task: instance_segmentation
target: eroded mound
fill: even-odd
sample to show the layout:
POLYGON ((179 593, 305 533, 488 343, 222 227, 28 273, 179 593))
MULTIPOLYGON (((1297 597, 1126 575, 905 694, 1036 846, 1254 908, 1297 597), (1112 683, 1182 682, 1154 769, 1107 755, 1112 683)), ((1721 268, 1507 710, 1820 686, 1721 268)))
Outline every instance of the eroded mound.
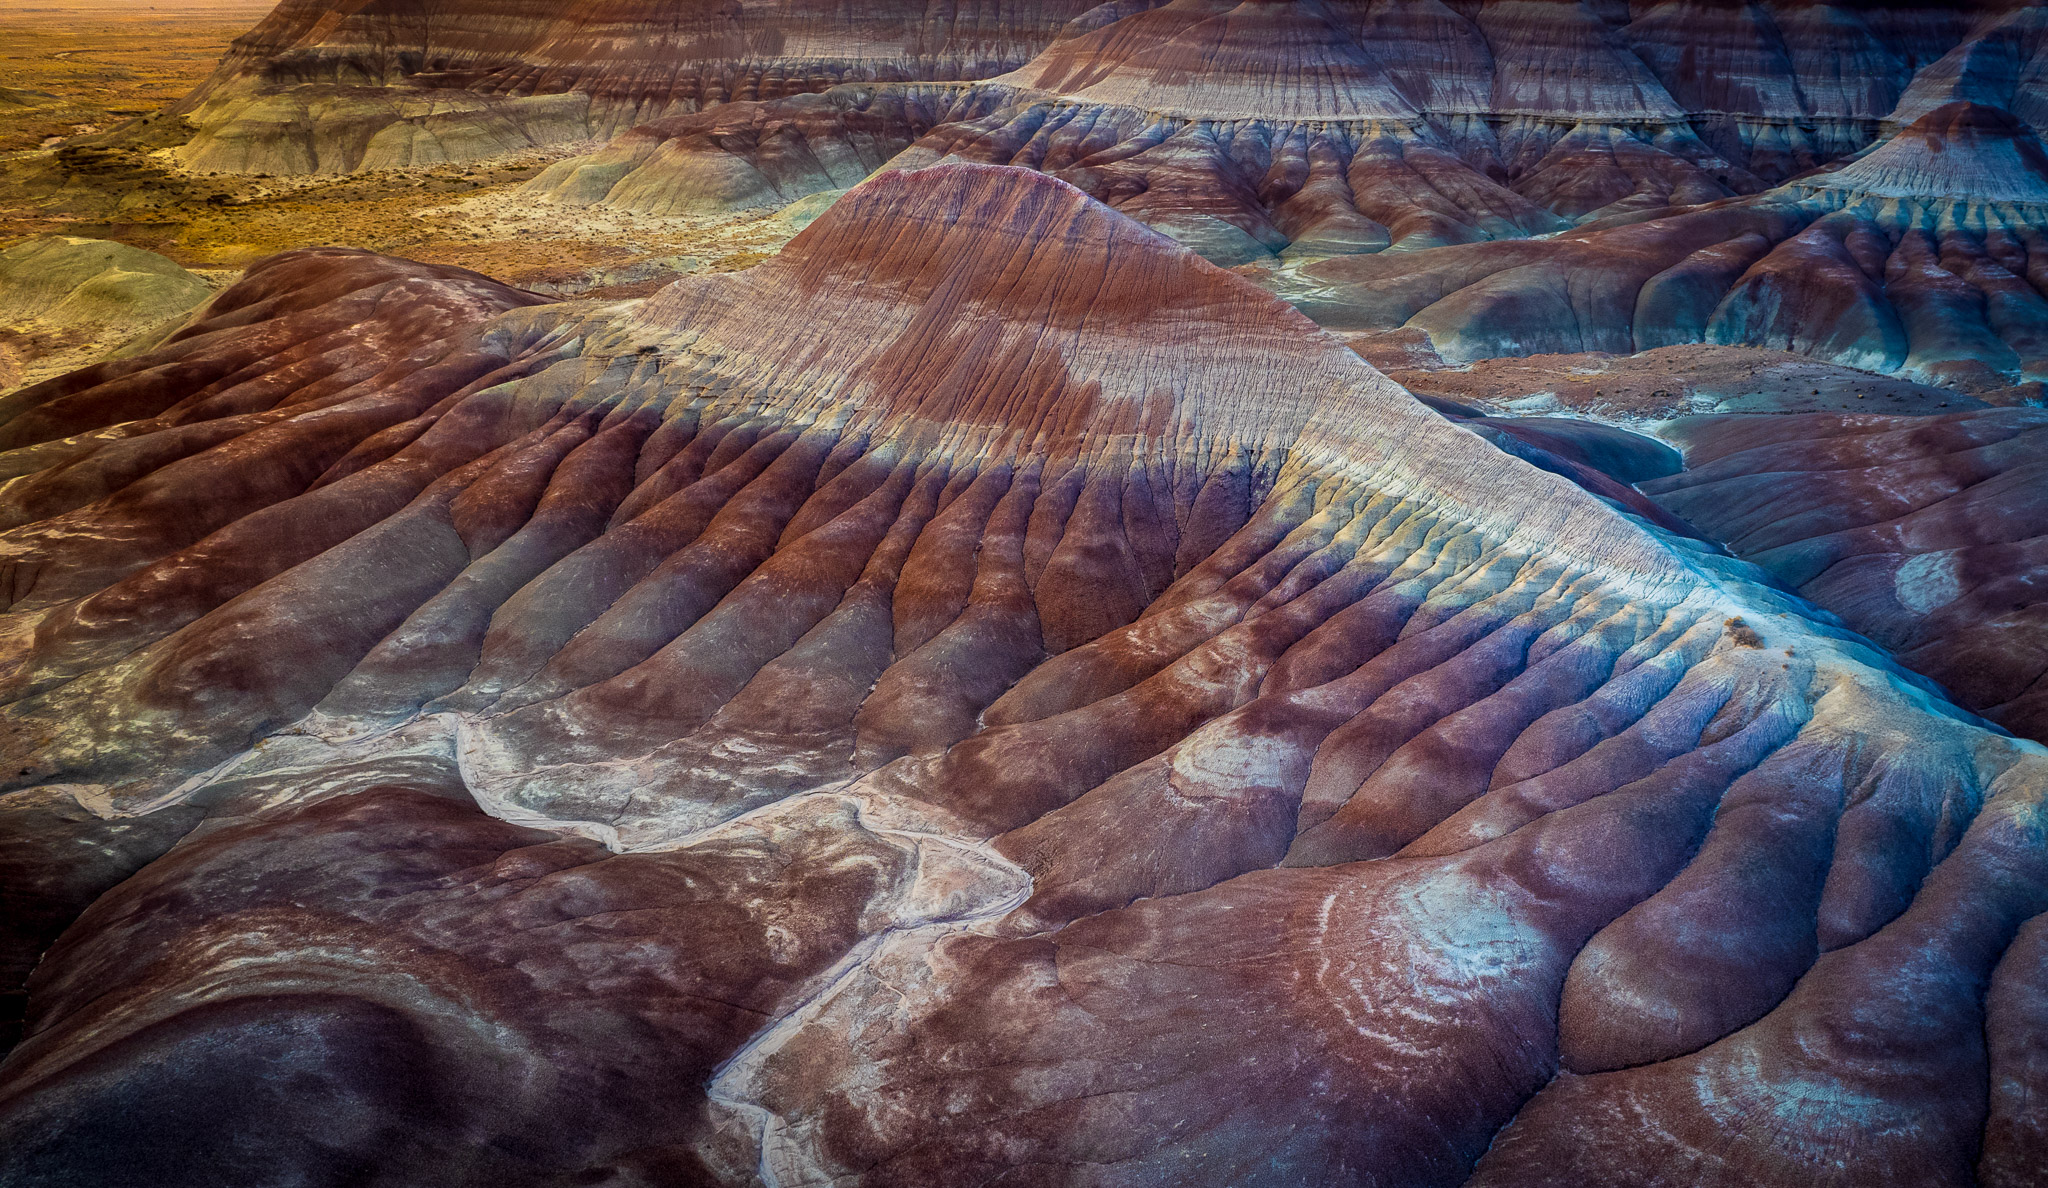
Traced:
POLYGON ((162 256, 112 241, 44 236, 19 243, 0 254, 0 393, 78 368, 128 344, 144 345, 175 330, 181 320, 215 292, 213 284, 162 256))
POLYGON ((1941 682, 1962 703, 2024 736, 2048 739, 2048 611, 2040 594, 2047 536, 2048 414, 2034 409, 2001 409, 1924 418, 1873 416, 1720 417, 1688 419, 1669 430, 1685 444, 1688 470, 1645 487, 1659 501, 1893 651, 1902 661, 1941 682))
MULTIPOLYGON (((957 159, 1046 170, 1226 264, 1528 237, 1600 215, 1711 201, 1757 190, 1866 146, 1911 79, 1973 29, 1978 14, 1951 6, 1900 9, 1838 4, 1664 4, 1636 14, 1550 0, 1497 0, 1449 8, 1432 0, 1333 0, 1323 3, 1175 0, 1171 3, 1106 3, 1077 20, 1031 62, 972 91, 978 101, 938 122, 899 118, 893 136, 918 141, 897 167, 957 159)), ((609 200, 641 210, 657 194, 730 170, 748 146, 696 144, 685 126, 635 134, 673 141, 658 152, 606 153, 594 164, 636 175, 609 200)))
POLYGON ((1846 192, 1864 200, 1895 198, 1921 202, 1943 199, 1987 206, 2048 207, 2048 156, 2026 127, 2004 109, 1958 101, 1936 109, 1848 165, 1804 180, 1807 185, 1846 192))
MULTIPOLYGON (((176 380, 190 352, 223 351, 347 299, 276 286, 138 364, 158 403, 131 411, 95 372, 6 424, 35 491, 86 478, 0 538, 14 556, 2 810, 46 829, 16 851, 21 886, 134 822, 161 822, 156 845, 210 822, 94 905, 35 967, 26 1038, 0 1074, 0 1169, 23 1181, 83 1176, 145 1150, 161 1184, 213 1183, 230 1174, 477 1184, 544 1181, 1195 1184, 1699 1181, 2019 1185, 2044 1154, 2026 1104, 2041 1094, 2044 791, 2048 760, 1980 723, 1741 564, 1652 529, 1431 413, 1284 304, 1043 174, 958 165, 870 180, 759 268, 680 280, 646 302, 511 309, 478 324, 479 281, 395 371, 326 382, 299 357, 176 380)), ((337 339, 326 365, 370 364, 337 339)))
POLYGON ((697 113, 653 121, 623 134, 601 151, 557 162, 526 186, 527 191, 565 205, 604 205, 656 215, 711 214, 784 206, 797 199, 858 184, 938 124, 994 105, 987 93, 952 89, 850 85, 776 101, 734 101, 697 113))
POLYGON ((199 127, 180 155, 195 170, 252 173, 332 173, 471 160, 540 145, 616 134, 637 123, 734 100, 773 99, 860 80, 976 79, 1012 69, 1049 42, 1065 22, 1089 8, 1085 0, 965 3, 931 7, 793 0, 727 5, 589 0, 557 6, 428 3, 424 0, 288 0, 235 44, 216 76, 173 109, 199 127))
POLYGON ((1338 259, 1311 265, 1301 303, 1322 321, 1366 330, 1402 326, 1425 332, 1444 359, 1459 361, 1503 355, 1583 351, 1622 353, 1698 341, 1787 350, 1988 393, 2048 379, 2048 204, 2048 163, 2035 136, 2002 112, 1958 104, 1938 109, 1852 165, 1740 200, 1597 224, 1540 242, 1467 245, 1433 252, 1338 259))

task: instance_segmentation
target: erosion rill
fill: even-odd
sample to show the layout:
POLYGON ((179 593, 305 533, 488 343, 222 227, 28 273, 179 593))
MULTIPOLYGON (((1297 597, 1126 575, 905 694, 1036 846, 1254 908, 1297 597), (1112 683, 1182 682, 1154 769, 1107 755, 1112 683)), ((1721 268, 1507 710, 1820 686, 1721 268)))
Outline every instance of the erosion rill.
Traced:
POLYGON ((877 177, 755 270, 681 281, 645 303, 536 305, 478 278, 330 251, 279 258, 215 300, 195 327, 157 351, 26 390, 10 401, 8 686, 9 878, 43 907, 9 928, 29 983, 27 1036, 6 1066, 4 1165, 13 1183, 100 1182, 146 1164, 159 1184, 369 1176, 403 1182, 984 1183, 1010 1174, 1059 1183, 2024 1182, 2044 1152, 2028 1099, 2041 1091, 2047 763, 1748 567, 1523 463, 1422 407, 1287 306, 1053 178, 1023 170, 953 166, 877 177))
POLYGON ((479 0, 287 0, 180 106, 182 145, 147 120, 92 142, 190 172, 373 176, 556 144, 517 200, 735 227, 820 214, 778 252, 597 300, 548 298, 460 268, 323 245, 264 258, 232 282, 105 238, 40 239, 7 252, 0 307, 92 363, 0 395, 0 1188, 233 1185, 1604 1188, 2039 1188, 2048 1175, 2048 497, 2048 160, 2039 141, 2048 13, 2042 6, 1380 0, 486 5, 479 0))
POLYGON ((475 159, 517 148, 622 132, 643 120, 725 102, 805 94, 850 81, 982 78, 1020 65, 1090 5, 1084 0, 980 0, 924 7, 879 0, 752 0, 745 4, 577 0, 555 5, 397 0, 283 0, 269 18, 236 42, 212 80, 170 110, 191 120, 199 133, 180 153, 194 169, 254 173, 326 173, 475 159))

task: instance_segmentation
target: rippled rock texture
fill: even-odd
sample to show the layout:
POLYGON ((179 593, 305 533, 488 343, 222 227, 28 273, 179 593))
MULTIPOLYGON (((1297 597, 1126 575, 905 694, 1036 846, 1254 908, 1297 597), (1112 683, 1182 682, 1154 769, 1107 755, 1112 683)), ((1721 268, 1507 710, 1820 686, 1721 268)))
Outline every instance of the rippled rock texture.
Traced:
POLYGON ((656 215, 718 214, 781 207, 802 198, 852 187, 911 147, 917 138, 940 124, 993 108, 1000 99, 992 92, 950 88, 848 84, 820 93, 769 101, 733 101, 699 112, 650 122, 620 136, 602 150, 557 162, 528 184, 527 190, 568 206, 602 205, 656 215))
MULTIPOLYGON (((2048 755, 1987 726, 1750 567, 1530 465, 1421 405, 1286 305, 1043 173, 955 165, 868 181, 759 268, 683 279, 643 302, 548 304, 473 276, 350 253, 289 254, 257 270, 164 349, 13 397, 6 414, 5 773, 6 881, 35 911, 5 918, 27 985, 25 1038, 0 1071, 0 1183, 315 1183, 2023 1184, 2043 1167, 2048 755)), ((1583 436, 1543 448, 1616 469, 1662 461, 1583 436)))
POLYGON ((1428 339, 1411 330, 1386 334, 1341 335, 1360 354, 1419 397, 1524 415, 1557 413, 1640 426, 1686 416, 1719 413, 1843 412, 1921 415, 1989 406, 1958 391, 1878 375, 1792 353, 1744 346, 1685 344, 1624 355, 1601 352, 1505 357, 1461 365, 1448 365, 1424 346, 1428 339))
POLYGON ((2048 621, 2040 592, 2048 517, 2048 414, 2032 408, 1987 410, 1926 418, 1824 414, 1782 417, 1707 417, 1684 420, 1672 432, 1686 445, 1687 471, 1646 485, 1655 498, 1894 652, 1902 661, 1942 682, 1960 702, 2024 736, 2048 739, 2048 689, 2037 688, 2048 667, 2048 621))
MULTIPOLYGON (((1529 235, 1601 215, 1703 202, 1751 192, 1869 146, 1910 89, 1915 105, 1948 91, 2012 107, 2037 85, 2023 64, 2039 39, 2029 9, 2010 17, 1995 7, 1670 3, 1629 9, 1549 0, 1499 0, 1448 7, 1433 0, 1335 0, 1329 3, 1180 1, 1105 4, 1072 23, 1040 56, 980 88, 992 110, 956 115, 931 131, 905 123, 921 139, 899 166, 949 157, 1043 169, 1231 264, 1276 253, 1305 258, 1529 235)), ((672 159, 646 163, 667 177, 686 172, 672 159)), ((630 206, 651 176, 619 198, 630 206)))
POLYGON ((528 186, 538 198, 659 215, 720 216, 843 191, 877 170, 964 160, 1047 171, 1227 267, 1246 266, 1324 325, 1351 330, 1415 329, 1451 362, 1538 353, 1619 352, 1704 342, 1778 348, 2011 403, 2042 399, 2047 308, 2034 258, 2048 225, 2048 170, 2034 126, 2048 109, 2048 16, 2030 4, 1697 3, 1599 4, 1567 0, 1190 0, 833 8, 799 0, 726 9, 574 6, 560 13, 386 0, 355 9, 291 2, 241 41, 216 78, 178 108, 199 130, 178 152, 194 169, 293 174, 415 166, 615 135, 607 147, 557 162, 528 186))

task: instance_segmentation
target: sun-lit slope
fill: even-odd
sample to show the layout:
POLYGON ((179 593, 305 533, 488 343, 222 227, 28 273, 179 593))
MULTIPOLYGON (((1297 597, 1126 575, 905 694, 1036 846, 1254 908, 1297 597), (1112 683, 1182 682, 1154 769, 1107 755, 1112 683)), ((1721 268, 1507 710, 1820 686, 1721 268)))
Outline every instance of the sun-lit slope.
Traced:
POLYGON ((525 191, 568 206, 601 205, 655 215, 725 215, 739 210, 780 208, 795 199, 853 186, 913 144, 920 135, 943 122, 987 110, 996 100, 988 93, 944 87, 847 85, 823 92, 770 101, 736 101, 634 127, 598 151, 559 160, 526 185, 525 191))
MULTIPOLYGON (((35 967, 25 1040, 0 1073, 0 1173, 59 1183, 147 1152, 161 1184, 216 1183, 226 1172, 451 1184, 598 1181, 927 1184, 1009 1176, 1047 1184, 1520 1183, 1538 1175, 1782 1183, 2006 1184, 2043 1154, 2024 1107, 2042 1086, 2038 914, 2048 907, 2048 756, 1977 721, 1743 564, 1657 530, 1426 409, 1289 307, 1043 173, 958 165, 872 179, 758 268, 681 280, 644 302, 518 308, 520 296, 443 277, 445 321, 374 345, 375 366, 333 339, 334 402, 298 411, 316 368, 299 357, 178 381, 179 343, 137 363, 158 394, 147 408, 102 395, 120 374, 77 376, 4 425, 24 472, 11 551, 2 811, 45 830, 9 857, 18 883, 140 821, 189 837, 96 902, 35 967), (1804 1109, 1814 1096, 1859 1102, 1853 1115, 1804 1109)), ((217 307, 254 341, 329 307, 310 296, 275 319, 243 288, 217 307)))
POLYGON ((0 252, 0 392, 76 369, 129 344, 145 345, 174 331, 184 317, 212 295, 213 287, 204 279, 158 254, 111 241, 48 235, 26 240, 0 252))

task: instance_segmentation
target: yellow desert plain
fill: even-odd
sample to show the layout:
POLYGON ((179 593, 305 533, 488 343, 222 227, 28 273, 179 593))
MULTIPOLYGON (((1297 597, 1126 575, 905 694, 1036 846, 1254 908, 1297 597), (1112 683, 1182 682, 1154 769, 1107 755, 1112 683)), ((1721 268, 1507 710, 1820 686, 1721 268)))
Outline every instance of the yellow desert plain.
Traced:
POLYGON ((580 143, 471 165, 292 180, 188 174, 170 153, 96 147, 95 134, 158 111, 206 79, 234 38, 261 20, 272 5, 225 0, 219 3, 123 3, 116 0, 63 0, 0 8, 0 250, 37 236, 64 235, 111 239, 158 252, 195 271, 237 270, 276 251, 309 246, 352 246, 477 269, 518 285, 565 294, 636 295, 686 270, 727 270, 757 262, 787 239, 795 227, 760 213, 719 220, 588 213, 535 202, 514 192, 550 160, 596 147, 580 143))

